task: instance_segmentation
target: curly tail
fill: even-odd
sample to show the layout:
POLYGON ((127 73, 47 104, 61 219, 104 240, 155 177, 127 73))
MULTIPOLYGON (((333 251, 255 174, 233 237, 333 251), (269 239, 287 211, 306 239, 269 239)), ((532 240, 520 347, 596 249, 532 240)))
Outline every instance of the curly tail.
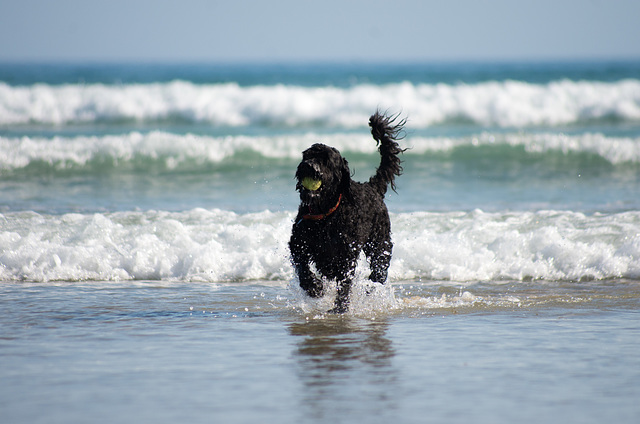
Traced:
POLYGON ((388 184, 396 192, 395 177, 401 175, 403 170, 400 159, 398 155, 407 149, 401 149, 397 141, 404 138, 403 128, 406 123, 406 118, 398 120, 399 114, 392 116, 380 113, 379 109, 370 117, 369 124, 373 138, 376 140, 381 157, 381 161, 375 175, 371 177, 369 182, 383 195, 386 193, 388 184))

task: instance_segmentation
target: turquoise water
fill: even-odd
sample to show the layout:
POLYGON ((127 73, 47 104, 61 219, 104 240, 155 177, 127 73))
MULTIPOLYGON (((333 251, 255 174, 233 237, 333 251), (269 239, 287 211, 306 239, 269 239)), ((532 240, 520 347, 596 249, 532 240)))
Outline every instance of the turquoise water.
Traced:
POLYGON ((4 422, 268 421, 289 422, 537 422, 634 423, 638 420, 640 304, 640 62, 552 63, 332 64, 268 65, 0 64, 0 413, 4 422), (380 161, 366 124, 377 107, 407 116, 404 162, 397 193, 388 193, 394 248, 387 287, 368 287, 366 262, 359 263, 352 310, 343 317, 326 315, 333 298, 310 300, 298 289, 286 246, 297 205, 293 173, 303 150, 317 141, 337 147, 349 161, 355 180, 366 180, 380 161))

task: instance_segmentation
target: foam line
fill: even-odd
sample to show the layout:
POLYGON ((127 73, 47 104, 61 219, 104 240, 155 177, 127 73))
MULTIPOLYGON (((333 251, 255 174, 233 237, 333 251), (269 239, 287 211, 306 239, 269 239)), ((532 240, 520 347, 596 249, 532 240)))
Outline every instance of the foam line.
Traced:
MULTIPOLYGON (((221 210, 195 209, 187 212, 173 213, 158 211, 93 214, 42 215, 31 212, 17 212, 0 215, 0 281, 24 280, 31 281, 132 280, 136 279, 221 282, 255 280, 289 280, 293 278, 287 248, 294 212, 239 214, 221 210)), ((418 279, 460 281, 496 280, 582 280, 615 278, 640 279, 640 211, 606 215, 585 215, 580 213, 557 211, 495 213, 469 212, 392 214, 394 249, 390 272, 391 282, 418 279)))
POLYGON ((139 122, 172 121, 201 122, 219 126, 312 126, 354 128, 366 126, 371 113, 380 105, 401 110, 411 118, 410 124, 417 128, 462 121, 480 125, 507 127, 552 126, 604 120, 640 121, 640 79, 628 79, 615 82, 602 82, 562 80, 541 84, 514 81, 486 82, 474 84, 416 84, 408 82, 380 85, 362 84, 347 88, 331 87, 308 87, 280 85, 241 86, 235 83, 200 85, 183 81, 164 83, 117 85, 87 84, 12 86, 0 82, 0 126, 32 124, 61 125, 80 123, 130 121, 139 122))

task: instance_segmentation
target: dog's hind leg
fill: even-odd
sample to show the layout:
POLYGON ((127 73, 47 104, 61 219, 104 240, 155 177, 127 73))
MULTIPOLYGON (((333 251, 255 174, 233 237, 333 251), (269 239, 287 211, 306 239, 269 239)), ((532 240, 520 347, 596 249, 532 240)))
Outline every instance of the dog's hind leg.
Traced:
POLYGON ((369 280, 383 284, 384 284, 387 278, 391 258, 392 248, 392 242, 388 239, 380 242, 370 243, 365 245, 363 249, 369 261, 371 272, 369 280))

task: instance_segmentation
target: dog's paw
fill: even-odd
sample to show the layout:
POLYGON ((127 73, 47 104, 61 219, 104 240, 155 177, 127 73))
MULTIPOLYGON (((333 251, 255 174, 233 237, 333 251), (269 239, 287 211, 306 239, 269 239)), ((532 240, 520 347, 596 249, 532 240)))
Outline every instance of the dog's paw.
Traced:
POLYGON ((313 298, 317 298, 322 297, 325 293, 323 282, 319 278, 315 277, 308 281, 300 282, 301 287, 309 296, 313 298))
POLYGON ((366 295, 369 296, 377 290, 384 285, 384 283, 373 281, 372 282, 366 285, 364 289, 366 295))
POLYGON ((343 314, 347 312, 348 310, 348 304, 340 303, 336 303, 336 304, 333 308, 328 311, 327 312, 327 313, 332 314, 343 314))
POLYGON ((348 297, 340 296, 340 295, 336 298, 334 306, 330 311, 329 309, 328 313, 333 314, 343 314, 347 312, 349 308, 349 301, 348 297))

